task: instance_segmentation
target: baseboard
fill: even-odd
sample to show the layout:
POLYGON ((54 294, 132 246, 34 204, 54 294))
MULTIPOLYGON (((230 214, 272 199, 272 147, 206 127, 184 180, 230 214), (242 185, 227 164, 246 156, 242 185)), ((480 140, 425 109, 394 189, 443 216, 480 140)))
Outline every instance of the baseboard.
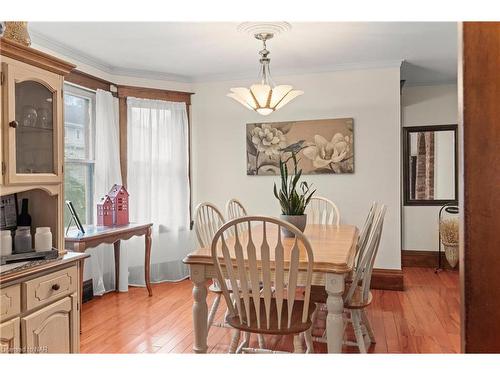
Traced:
POLYGON ((384 269, 380 269, 374 268, 372 273, 371 288, 376 289, 388 290, 403 291, 404 289, 403 274, 403 270, 384 269))
POLYGON ((83 286, 82 303, 88 302, 89 301, 93 299, 93 283, 92 279, 90 279, 85 281, 84 280, 83 286))
MULTIPOLYGON (((408 250, 402 250, 402 267, 419 267, 438 268, 438 256, 439 252, 437 251, 408 250)), ((446 259, 444 252, 442 250, 441 255, 441 267, 444 269, 451 269, 446 259)), ((458 266, 455 268, 458 269, 458 266)))

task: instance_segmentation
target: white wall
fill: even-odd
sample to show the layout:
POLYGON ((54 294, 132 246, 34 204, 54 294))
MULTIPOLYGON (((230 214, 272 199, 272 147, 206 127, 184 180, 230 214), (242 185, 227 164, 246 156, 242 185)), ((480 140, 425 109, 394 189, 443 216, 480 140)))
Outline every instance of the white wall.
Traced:
POLYGON ((358 70, 274 78, 278 83, 289 83, 305 91, 305 94, 270 116, 264 117, 250 111, 226 96, 230 87, 250 85, 251 81, 195 83, 192 109, 193 191, 194 204, 204 201, 210 201, 222 208, 228 198, 237 197, 255 214, 280 215, 279 206, 272 193, 273 182, 278 180, 277 176, 246 176, 246 150, 245 133, 246 123, 353 117, 354 123, 355 173, 342 175, 309 175, 304 177, 318 189, 318 195, 326 196, 338 204, 343 222, 361 226, 373 199, 387 204, 388 211, 384 227, 384 234, 376 264, 377 268, 400 269, 401 230, 400 223, 400 76, 399 67, 364 70, 358 70))
MULTIPOLYGON (((404 87, 402 97, 402 122, 403 126, 416 126, 435 125, 456 124, 458 109, 457 86, 453 84, 447 85, 404 87)), ((438 218, 439 206, 407 206, 403 208, 403 250, 421 250, 438 251, 438 218)))

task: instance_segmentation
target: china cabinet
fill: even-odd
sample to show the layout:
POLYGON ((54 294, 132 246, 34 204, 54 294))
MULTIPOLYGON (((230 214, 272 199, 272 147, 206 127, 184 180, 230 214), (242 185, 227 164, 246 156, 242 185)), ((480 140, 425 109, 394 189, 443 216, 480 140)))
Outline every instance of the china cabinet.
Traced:
POLYGON ((64 78, 75 66, 45 53, 4 38, 0 38, 1 86, 0 95, 1 100, 0 115, 1 121, 0 144, 0 158, 2 169, 0 181, 2 196, 16 193, 19 199, 28 199, 30 203, 30 214, 33 219, 32 230, 36 227, 49 227, 53 236, 52 245, 62 251, 64 247, 63 222, 64 198, 63 194, 64 168, 63 164, 64 156, 63 89, 64 78))
POLYGON ((64 246, 63 214, 64 210, 64 154, 63 89, 64 78, 75 66, 45 53, 4 38, 0 38, 0 118, 1 122, 0 141, 0 160, 1 164, 0 193, 2 197, 14 194, 18 201, 29 202, 29 214, 31 218, 29 231, 33 236, 36 228, 44 227, 49 236, 45 241, 60 251, 60 257, 55 260, 30 263, 13 272, 0 265, 0 353, 36 353, 40 352, 59 353, 73 353, 79 351, 79 330, 81 263, 86 256, 82 254, 66 253, 64 246))

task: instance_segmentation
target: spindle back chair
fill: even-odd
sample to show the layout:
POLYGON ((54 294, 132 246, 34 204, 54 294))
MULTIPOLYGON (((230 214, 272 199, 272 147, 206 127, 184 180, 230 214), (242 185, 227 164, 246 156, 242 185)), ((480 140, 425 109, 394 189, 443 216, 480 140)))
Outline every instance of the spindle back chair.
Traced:
POLYGON ((368 214, 366 218, 362 229, 360 233, 356 247, 355 264, 355 268, 357 268, 362 257, 366 243, 372 227, 373 223, 374 216, 377 208, 377 202, 373 201, 368 214))
POLYGON ((340 212, 337 206, 330 200, 324 197, 313 196, 310 201, 306 209, 307 218, 307 222, 311 224, 334 224, 339 226, 340 222, 340 212))
MULTIPOLYGON (((311 244, 305 235, 292 225, 275 218, 263 216, 247 216, 228 221, 218 230, 212 241, 211 252, 218 280, 229 309, 228 324, 240 331, 279 335, 292 334, 297 335, 305 333, 308 352, 312 352, 312 315, 316 309, 310 298, 313 264, 314 260, 311 244), (305 273, 302 285, 305 291, 303 300, 297 299, 297 292, 299 271, 305 273), (285 228, 294 234, 294 238, 286 239, 281 235, 281 228, 285 228), (276 243, 270 243, 268 234, 278 230, 276 243), (226 277, 232 287, 232 298, 225 282, 226 277), (242 225, 247 229, 243 232, 239 229, 242 225)), ((293 343, 301 341, 296 338, 293 343)), ((296 351, 301 349, 296 347, 296 351)))
MULTIPOLYGON (((248 216, 248 212, 247 211, 243 205, 238 199, 234 198, 231 198, 226 204, 226 216, 227 220, 230 220, 235 219, 241 217, 248 216)), ((239 229, 240 231, 244 231, 245 230, 245 226, 243 223, 239 225, 239 229)))
POLYGON ((225 222, 225 218, 219 209, 213 204, 208 202, 204 202, 197 205, 196 209, 195 209, 194 226, 198 241, 200 247, 209 247, 216 232, 225 222))
POLYGON ((352 322, 356 339, 356 343, 361 353, 366 353, 366 337, 371 343, 375 343, 375 338, 369 321, 364 309, 371 304, 372 296, 370 289, 371 280, 374 263, 378 252, 386 209, 385 205, 382 205, 375 214, 373 224, 366 242, 364 250, 359 259, 359 264, 355 271, 353 280, 347 292, 344 296, 344 307, 350 314, 350 321, 352 322))

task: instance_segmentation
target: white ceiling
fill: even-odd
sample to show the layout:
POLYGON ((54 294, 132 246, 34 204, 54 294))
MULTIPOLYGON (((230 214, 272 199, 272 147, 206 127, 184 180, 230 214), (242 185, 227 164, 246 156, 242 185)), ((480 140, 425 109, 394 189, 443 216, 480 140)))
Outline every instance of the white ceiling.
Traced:
MULTIPOLYGON (((30 30, 34 43, 94 66, 110 73, 154 76, 155 74, 175 80, 188 82, 195 81, 257 77, 258 55, 261 44, 250 35, 237 31, 238 23, 216 22, 185 23, 165 22, 63 22, 31 22, 30 30)), ((269 41, 268 48, 271 52, 271 73, 275 75, 310 73, 352 67, 393 65, 398 61, 405 60, 403 67, 403 78, 410 84, 448 83, 456 80, 457 50, 457 28, 455 23, 445 22, 325 22, 321 23, 292 23, 292 29, 269 41)))

